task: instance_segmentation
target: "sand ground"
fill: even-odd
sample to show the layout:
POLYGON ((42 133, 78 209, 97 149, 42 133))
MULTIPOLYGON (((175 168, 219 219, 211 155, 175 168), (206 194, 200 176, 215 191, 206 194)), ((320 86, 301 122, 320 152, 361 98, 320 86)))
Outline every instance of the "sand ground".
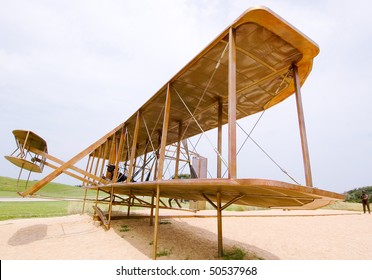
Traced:
MULTIPOLYGON (((225 211, 223 221, 223 237, 224 249, 228 250, 235 246, 247 251, 247 258, 298 260, 372 260, 372 215, 348 211, 327 210, 297 211, 266 210, 262 211, 236 212, 225 211)), ((149 226, 146 210, 133 212, 134 217, 113 220, 111 229, 107 231, 89 215, 76 215, 61 217, 0 221, 0 259, 5 260, 92 260, 135 260, 152 259, 153 227, 149 226)), ((161 211, 159 230, 158 251, 168 254, 158 259, 186 259, 195 260, 202 259, 209 260, 217 259, 217 224, 214 211, 200 211, 197 215, 176 211, 161 211)))

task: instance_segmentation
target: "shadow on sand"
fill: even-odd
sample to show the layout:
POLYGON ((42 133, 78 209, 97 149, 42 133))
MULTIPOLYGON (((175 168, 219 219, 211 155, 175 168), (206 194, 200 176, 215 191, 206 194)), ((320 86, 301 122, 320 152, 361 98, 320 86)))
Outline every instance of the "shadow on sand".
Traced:
MULTIPOLYGON (((220 259, 217 252, 217 233, 208 230, 188 224, 186 218, 180 218, 164 217, 159 219, 158 250, 158 259, 185 260, 216 260, 220 259)), ((116 233, 145 255, 152 259, 154 227, 149 225, 149 217, 143 216, 131 216, 129 217, 121 217, 112 221, 112 227, 116 233)), ((236 247, 246 252, 244 259, 265 259, 274 260, 279 259, 279 257, 265 250, 263 250, 255 246, 226 238, 223 238, 224 253, 236 247)), ((192 219, 201 219, 196 217, 192 219)))
POLYGON ((12 246, 16 246, 28 244, 45 238, 47 234, 47 230, 48 226, 44 224, 36 224, 38 225, 34 225, 26 227, 20 229, 12 235, 12 237, 8 240, 8 244, 12 246))

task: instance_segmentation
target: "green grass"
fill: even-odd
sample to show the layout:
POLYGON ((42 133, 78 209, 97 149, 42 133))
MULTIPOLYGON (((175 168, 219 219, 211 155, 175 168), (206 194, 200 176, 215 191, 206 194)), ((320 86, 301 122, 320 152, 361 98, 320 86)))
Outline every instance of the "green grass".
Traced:
POLYGON ((51 202, 47 202, 0 202, 0 220, 17 219, 23 218, 46 217, 63 216, 68 215, 68 207, 69 201, 55 201, 51 202))
POLYGON ((263 258, 259 257, 254 253, 245 251, 245 250, 236 246, 231 247, 233 248, 227 249, 223 252, 222 260, 264 260, 263 258))
POLYGON ((128 226, 126 225, 121 225, 120 230, 118 231, 123 232, 128 232, 130 230, 128 226))
POLYGON ((235 246, 228 250, 224 250, 222 258, 225 260, 244 260, 247 254, 245 250, 235 246))
MULTIPOLYGON (((79 187, 56 183, 51 182, 37 192, 37 195, 41 196, 63 198, 77 198, 81 199, 85 197, 84 196, 85 190, 79 187)), ((10 178, 6 177, 0 177, 0 197, 20 197, 17 193, 17 179, 10 178)), ((20 180, 18 186, 18 191, 21 192, 25 190, 26 180, 20 180)), ((95 198, 96 192, 94 191, 88 191, 88 197, 95 198)), ((29 181, 27 187, 28 189, 38 181, 29 181)))
POLYGON ((322 209, 339 210, 358 211, 362 211, 362 205, 361 203, 349 202, 337 201, 335 201, 330 204, 322 208, 322 209))
MULTIPOLYGON (((25 218, 61 216, 81 213, 83 204, 82 201, 62 201, 59 200, 55 201, 43 201, 39 202, 35 201, 19 202, 0 202, 0 220, 18 219, 25 218)), ((83 199, 85 191, 79 187, 66 185, 57 183, 48 183, 45 187, 38 191, 37 196, 49 198, 55 198, 68 199, 70 198, 83 199)), ((0 177, 0 197, 7 198, 21 198, 17 193, 17 180, 12 178, 0 177)), ((18 190, 21 191, 25 190, 26 181, 21 179, 19 182, 18 190)), ((92 213, 92 203, 87 202, 85 208, 85 213, 92 213)), ((87 198, 95 198, 97 192, 89 190, 87 198)), ((29 181, 28 187, 34 185, 37 181, 29 181)))
MULTIPOLYGON (((25 218, 46 217, 66 216, 67 215, 79 214, 82 212, 83 202, 71 201, 53 201, 31 202, 0 202, 0 220, 19 219, 25 218)), ((85 213, 93 214, 92 202, 87 202, 85 206, 85 213)))
POLYGON ((156 256, 157 254, 157 257, 167 256, 171 254, 171 251, 169 251, 165 249, 162 250, 158 252, 157 252, 156 256))

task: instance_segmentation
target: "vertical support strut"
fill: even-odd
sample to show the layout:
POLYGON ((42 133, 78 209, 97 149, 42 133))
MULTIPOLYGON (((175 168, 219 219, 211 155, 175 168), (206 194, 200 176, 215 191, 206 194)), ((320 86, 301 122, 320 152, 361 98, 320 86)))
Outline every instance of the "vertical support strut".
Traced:
POLYGON ((229 52, 228 75, 228 157, 229 179, 237 178, 237 170, 236 147, 236 57, 235 30, 232 28, 230 28, 229 33, 229 52))
MULTIPOLYGON (((117 153, 116 140, 116 133, 114 133, 114 134, 112 137, 112 141, 110 150, 109 163, 110 164, 114 164, 116 159, 115 160, 116 151, 117 153)), ((108 230, 110 227, 110 222, 111 218, 112 206, 114 198, 114 189, 113 185, 111 185, 110 194, 110 198, 108 214, 109 216, 109 221, 106 227, 108 230)), ((114 170, 114 173, 111 174, 111 180, 114 180, 115 172, 114 170)))
POLYGON ((109 147, 109 143, 107 140, 104 145, 105 146, 103 154, 103 159, 100 171, 100 174, 99 176, 101 179, 104 174, 104 170, 106 159, 107 156, 108 158, 109 147))
POLYGON ((24 141, 23 145, 20 145, 21 154, 21 158, 26 158, 26 156, 24 152, 24 150, 25 148, 29 137, 30 131, 28 131, 24 141))
POLYGON ((182 122, 179 122, 178 140, 176 154, 175 172, 174 177, 176 179, 180 178, 179 177, 178 171, 179 169, 180 151, 181 146, 182 134, 182 122))
POLYGON ((221 199, 221 193, 219 192, 217 192, 217 223, 218 241, 218 257, 222 257, 223 253, 223 245, 222 228, 222 218, 221 199))
MULTIPOLYGON (((116 158, 115 159, 115 163, 116 169, 115 167, 114 174, 112 180, 113 184, 117 182, 119 165, 119 164, 123 148, 124 147, 125 135, 124 129, 125 127, 124 126, 120 132, 119 148, 115 151, 116 158)), ((109 208, 108 224, 108 228, 110 228, 112 215, 112 211, 114 198, 114 188, 112 185, 111 190, 111 194, 109 208)))
POLYGON ((132 177, 134 168, 135 159, 137 144, 139 130, 140 122, 140 111, 137 111, 136 122, 134 132, 132 145, 131 150, 130 159, 130 163, 129 167, 128 174, 127 182, 131 182, 132 177))
MULTIPOLYGON (((167 92, 166 97, 164 114, 162 131, 161 144, 159 159, 159 163, 157 179, 159 181, 163 180, 162 179, 163 170, 165 157, 165 151, 167 139, 168 128, 170 112, 171 97, 170 94, 170 83, 167 86, 167 92)), ((156 202, 155 225, 154 230, 153 259, 155 260, 157 256, 158 233, 159 215, 160 190, 160 186, 157 184, 156 197, 156 202)))
POLYGON ((153 260, 156 260, 157 256, 158 239, 158 235, 159 217, 159 212, 160 194, 160 187, 161 186, 157 185, 156 194, 156 200, 155 219, 154 233, 153 248, 153 260))
POLYGON ((141 182, 145 181, 144 180, 144 178, 146 167, 147 156, 149 144, 149 140, 147 140, 146 145, 146 146, 143 159, 143 163, 144 163, 143 165, 141 177, 141 182))
MULTIPOLYGON (((97 155, 98 153, 97 157, 97 161, 94 171, 94 175, 97 176, 97 174, 101 160, 101 159, 103 152, 103 147, 102 145, 98 148, 97 155)), ((95 183, 95 179, 93 179, 93 184, 95 183)))
POLYGON ((154 210, 154 203, 155 193, 153 190, 151 200, 151 205, 150 220, 150 226, 153 226, 154 210))
POLYGON ((218 103, 218 137, 217 142, 218 140, 217 147, 218 152, 217 157, 217 178, 221 178, 222 176, 222 161, 221 157, 222 153, 222 116, 223 112, 222 101, 221 98, 218 103))
POLYGON ((158 146, 155 152, 156 157, 154 173, 154 181, 158 179, 157 177, 158 173, 159 159, 159 151, 161 144, 161 132, 159 129, 158 134, 158 146))
POLYGON ((303 158, 304 166, 305 171, 306 185, 313 188, 310 160, 307 140, 305 122, 303 108, 302 104, 301 89, 300 80, 298 71, 298 67, 296 65, 292 65, 294 78, 295 91, 296 97, 296 101, 298 117, 300 132, 302 147, 303 158))
MULTIPOLYGON (((85 208, 87 193, 88 189, 85 189, 84 194, 84 199, 82 209, 81 215, 83 215, 85 212, 85 208)), ((91 158, 89 155, 86 167, 86 171, 87 171, 90 163, 91 158)), ((82 184, 82 186, 85 186, 86 182, 84 181, 82 184)), ((85 174, 84 179, 87 177, 85 174)))
POLYGON ((165 149, 167 140, 168 128, 169 121, 171 97, 170 96, 170 86, 168 83, 167 88, 166 102, 165 106, 164 115, 163 126, 161 136, 161 145, 159 159, 159 164, 157 172, 158 172, 157 180, 162 180, 163 169, 164 167, 165 153, 165 149))
POLYGON ((125 128, 124 126, 122 130, 120 133, 119 147, 118 148, 116 151, 115 165, 116 167, 114 171, 114 175, 112 181, 114 183, 116 183, 118 178, 119 168, 119 164, 121 160, 122 151, 123 151, 125 139, 126 135, 124 130, 125 128))

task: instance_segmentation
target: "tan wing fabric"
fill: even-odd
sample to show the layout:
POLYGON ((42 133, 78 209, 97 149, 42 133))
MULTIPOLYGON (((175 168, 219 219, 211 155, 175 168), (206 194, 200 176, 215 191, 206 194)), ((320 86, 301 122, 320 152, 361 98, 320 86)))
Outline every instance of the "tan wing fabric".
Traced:
MULTIPOLYGON (((237 69, 237 120, 268 108, 285 99, 295 91, 290 76, 286 76, 292 64, 296 63, 299 67, 301 82, 303 83, 311 69, 312 61, 319 50, 317 46, 302 34, 289 25, 281 21, 268 10, 253 10, 249 11, 233 24, 236 29, 237 69), (270 23, 274 20, 278 21, 277 26, 270 23)), ((218 121, 217 109, 219 100, 222 100, 223 104, 227 104, 227 88, 228 56, 224 51, 228 45, 228 28, 222 34, 188 64, 174 77, 170 80, 171 88, 171 116, 168 129, 167 144, 171 144, 177 142, 179 123, 187 124, 187 130, 184 134, 184 139, 201 133, 200 129, 188 112, 192 112, 204 131, 217 127, 218 121)), ((140 109, 141 114, 149 130, 152 134, 151 141, 158 145, 159 132, 162 128, 162 115, 166 93, 166 86, 164 86, 146 103, 140 109)), ((142 122, 138 139, 138 152, 144 151, 148 139, 148 135, 142 122)), ((125 122, 129 131, 133 131, 136 118, 135 114, 125 122)), ((223 107, 223 124, 227 124, 227 106, 223 107)))

